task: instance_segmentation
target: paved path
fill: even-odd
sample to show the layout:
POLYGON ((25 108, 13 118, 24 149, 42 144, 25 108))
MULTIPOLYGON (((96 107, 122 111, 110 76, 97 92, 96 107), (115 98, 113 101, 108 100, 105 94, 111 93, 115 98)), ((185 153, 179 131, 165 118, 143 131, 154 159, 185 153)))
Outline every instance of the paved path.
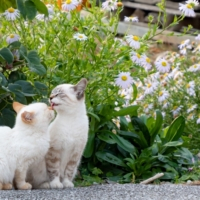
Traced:
POLYGON ((14 190, 10 191, 0 191, 0 200, 19 200, 17 199, 24 200, 200 200, 200 186, 175 185, 174 184, 154 185, 125 184, 121 185, 122 184, 107 184, 105 185, 96 185, 88 187, 71 188, 67 189, 59 190, 43 190, 21 191, 14 190))

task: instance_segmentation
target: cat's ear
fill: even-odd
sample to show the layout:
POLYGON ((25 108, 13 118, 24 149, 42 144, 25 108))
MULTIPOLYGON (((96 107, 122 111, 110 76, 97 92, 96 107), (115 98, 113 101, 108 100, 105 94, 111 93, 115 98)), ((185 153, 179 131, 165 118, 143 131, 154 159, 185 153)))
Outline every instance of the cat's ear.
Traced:
POLYGON ((87 84, 87 79, 83 78, 73 87, 75 92, 76 92, 76 96, 78 100, 82 99, 84 96, 84 92, 86 88, 87 84))
POLYGON ((34 117, 34 113, 33 112, 29 112, 25 111, 21 114, 21 118, 23 122, 27 124, 31 124, 33 121, 34 117))
POLYGON ((23 107, 27 106, 25 105, 24 105, 18 102, 13 102, 12 107, 13 105, 13 108, 17 114, 23 107))

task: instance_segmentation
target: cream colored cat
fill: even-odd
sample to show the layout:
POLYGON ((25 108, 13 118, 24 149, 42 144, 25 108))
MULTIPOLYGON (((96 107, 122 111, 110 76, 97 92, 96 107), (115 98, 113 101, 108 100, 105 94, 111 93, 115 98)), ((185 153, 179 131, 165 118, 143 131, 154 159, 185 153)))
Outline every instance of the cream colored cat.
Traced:
POLYGON ((55 119, 51 124, 48 129, 50 136, 50 148, 46 156, 46 169, 45 166, 45 162, 41 163, 38 166, 42 166, 39 171, 36 165, 31 168, 31 172, 28 177, 29 179, 31 174, 32 182, 34 188, 53 188, 74 187, 73 180, 75 175, 85 147, 87 141, 88 135, 88 120, 85 103, 84 97, 84 93, 87 83, 87 79, 81 79, 77 85, 66 84, 58 85, 52 92, 50 97, 50 101, 52 106, 56 111, 57 115, 55 119))
POLYGON ((16 187, 19 189, 31 189, 32 185, 25 181, 27 171, 29 167, 33 162, 37 162, 41 159, 43 159, 47 152, 49 147, 49 135, 47 132, 48 126, 54 117, 54 112, 48 108, 46 104, 42 103, 37 103, 31 104, 27 106, 21 104, 17 102, 13 102, 13 109, 17 112, 16 122, 13 129, 6 127, 0 127, 0 189, 11 189, 12 187, 13 178, 15 178, 16 187))

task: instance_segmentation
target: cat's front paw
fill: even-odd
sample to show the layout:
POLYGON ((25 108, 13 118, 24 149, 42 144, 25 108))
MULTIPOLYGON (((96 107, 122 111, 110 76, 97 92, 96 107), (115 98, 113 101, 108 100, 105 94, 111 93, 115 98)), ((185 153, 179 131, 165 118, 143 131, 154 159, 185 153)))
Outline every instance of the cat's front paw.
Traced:
POLYGON ((50 185, 49 182, 45 182, 41 184, 40 184, 38 188, 41 189, 50 189, 50 185))
POLYGON ((32 185, 26 182, 26 183, 17 187, 19 190, 27 190, 32 189, 32 185))
POLYGON ((11 190, 12 188, 12 184, 8 183, 9 184, 3 184, 3 190, 11 190))
POLYGON ((50 188, 53 189, 62 189, 63 187, 63 185, 59 180, 55 179, 54 180, 50 182, 50 188))
POLYGON ((66 179, 64 179, 63 184, 64 188, 70 187, 74 187, 74 185, 70 180, 66 179))

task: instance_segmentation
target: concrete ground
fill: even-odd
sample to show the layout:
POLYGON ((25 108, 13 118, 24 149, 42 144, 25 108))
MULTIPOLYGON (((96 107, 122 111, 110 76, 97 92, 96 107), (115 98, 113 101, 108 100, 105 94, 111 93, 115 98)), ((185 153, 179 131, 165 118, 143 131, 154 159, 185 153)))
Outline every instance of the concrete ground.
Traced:
POLYGON ((37 190, 21 191, 23 190, 0 191, 0 200, 19 200, 17 199, 24 200, 200 200, 200 186, 177 185, 173 184, 153 185, 129 184, 106 184, 104 185, 96 185, 88 187, 69 188, 61 190, 37 190))

